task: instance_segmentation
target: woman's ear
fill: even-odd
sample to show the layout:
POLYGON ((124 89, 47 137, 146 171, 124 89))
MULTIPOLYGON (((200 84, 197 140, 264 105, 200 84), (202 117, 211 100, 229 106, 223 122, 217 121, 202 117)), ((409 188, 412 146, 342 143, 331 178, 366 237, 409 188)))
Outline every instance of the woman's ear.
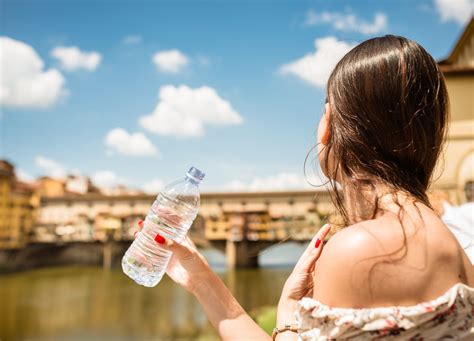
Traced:
POLYGON ((320 129, 321 129, 320 133, 321 139, 321 143, 326 146, 328 142, 330 137, 331 129, 330 131, 331 111, 331 107, 329 103, 325 103, 325 112, 323 116, 321 121, 321 125, 320 129))

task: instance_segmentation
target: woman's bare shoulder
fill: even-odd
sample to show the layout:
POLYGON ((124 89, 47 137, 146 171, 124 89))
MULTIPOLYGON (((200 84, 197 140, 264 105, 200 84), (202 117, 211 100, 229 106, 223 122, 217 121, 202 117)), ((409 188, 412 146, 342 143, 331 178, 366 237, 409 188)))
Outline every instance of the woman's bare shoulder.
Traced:
POLYGON ((409 305, 438 293, 437 288, 445 289, 450 284, 458 280, 452 269, 457 260, 448 258, 443 264, 439 263, 440 255, 446 254, 456 256, 455 245, 444 242, 444 246, 436 239, 429 237, 431 231, 424 228, 418 229, 407 223, 402 226, 397 217, 390 216, 362 222, 343 229, 330 238, 324 248, 315 270, 315 283, 314 298, 328 305, 343 307, 365 307, 389 305, 409 305), (444 282, 436 283, 437 278, 435 264, 440 264, 445 267, 443 276, 439 276, 444 282), (436 288, 427 288, 427 283, 435 283, 436 288), (446 248, 445 253, 441 248, 446 248))
POLYGON ((384 255, 384 247, 380 240, 378 233, 373 231, 372 222, 364 222, 344 228, 331 237, 324 247, 322 254, 318 261, 315 271, 315 283, 314 298, 322 302, 331 306, 346 307, 363 307, 368 305, 370 300, 367 296, 369 281, 369 273, 376 262, 380 261, 380 257, 384 255))

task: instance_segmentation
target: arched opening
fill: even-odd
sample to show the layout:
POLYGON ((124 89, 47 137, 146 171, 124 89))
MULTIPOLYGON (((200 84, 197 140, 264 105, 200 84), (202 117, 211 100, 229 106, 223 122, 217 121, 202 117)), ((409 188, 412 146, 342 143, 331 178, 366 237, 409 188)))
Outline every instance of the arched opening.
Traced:
POLYGON ((461 202, 465 201, 470 202, 474 201, 474 151, 470 151, 462 160, 458 169, 457 179, 458 189, 461 193, 462 198, 461 202))
POLYGON ((467 181, 465 184, 464 188, 464 192, 466 199, 467 202, 474 202, 474 181, 467 181))

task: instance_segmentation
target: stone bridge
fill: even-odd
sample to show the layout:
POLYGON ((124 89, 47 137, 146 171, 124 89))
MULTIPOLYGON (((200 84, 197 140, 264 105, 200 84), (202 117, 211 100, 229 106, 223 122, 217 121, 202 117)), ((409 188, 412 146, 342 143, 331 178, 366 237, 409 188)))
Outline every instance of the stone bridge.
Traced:
MULTIPOLYGON (((190 231, 191 238, 199 245, 214 247, 225 252, 228 266, 235 267, 256 266, 258 262, 258 253, 269 246, 282 241, 290 240, 303 242, 311 239, 320 227, 325 223, 333 209, 328 192, 320 191, 247 192, 243 193, 230 192, 206 193, 201 194, 201 205, 199 214, 190 231)), ((56 242, 73 243, 79 251, 81 245, 104 243, 111 240, 115 241, 114 250, 120 245, 128 243, 133 239, 137 221, 144 218, 155 197, 150 195, 128 195, 108 196, 96 194, 87 194, 79 196, 67 196, 42 198, 38 216, 38 221, 33 240, 47 242, 51 245, 64 245, 56 242)), ((115 256, 108 256, 110 265, 116 262, 115 256)))

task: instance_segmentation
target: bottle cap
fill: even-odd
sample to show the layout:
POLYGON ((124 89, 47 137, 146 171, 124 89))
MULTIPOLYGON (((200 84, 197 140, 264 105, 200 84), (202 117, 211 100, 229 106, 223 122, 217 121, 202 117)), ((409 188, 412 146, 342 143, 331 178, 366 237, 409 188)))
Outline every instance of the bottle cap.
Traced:
POLYGON ((189 177, 193 179, 198 182, 201 182, 205 176, 205 173, 194 167, 191 167, 186 174, 189 177))

